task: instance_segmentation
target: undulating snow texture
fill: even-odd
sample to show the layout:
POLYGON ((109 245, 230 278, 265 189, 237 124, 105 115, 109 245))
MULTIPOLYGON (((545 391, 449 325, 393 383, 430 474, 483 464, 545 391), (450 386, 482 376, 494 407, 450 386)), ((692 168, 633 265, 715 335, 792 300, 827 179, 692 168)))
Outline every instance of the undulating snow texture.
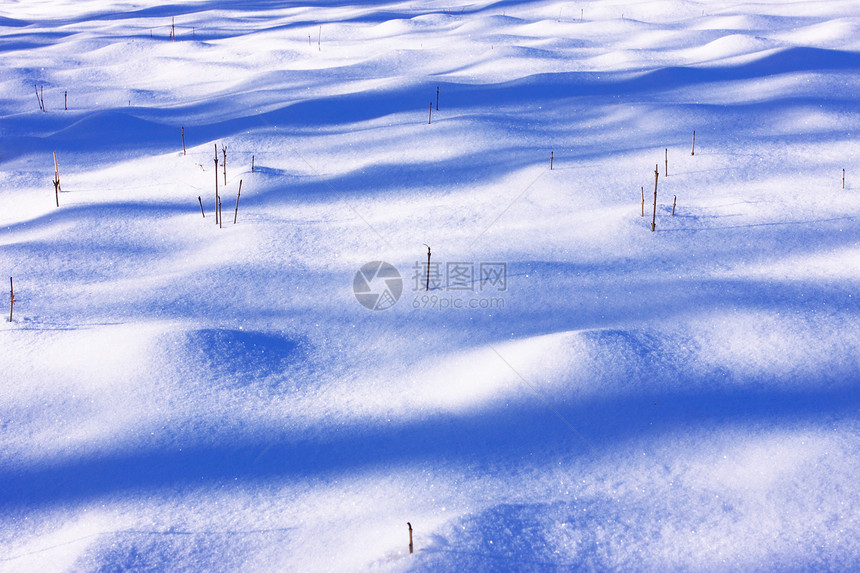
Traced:
POLYGON ((855 570, 860 568, 860 153, 860 4, 853 0, 729 2, 674 0, 321 2, 197 0, 3 0, 0 11, 0 279, 13 278, 15 305, 0 331, 0 571, 686 571, 855 570), (394 305, 396 277, 355 273, 380 260, 398 269, 402 291, 394 305), (371 296, 370 311, 353 291, 366 287, 371 296), (216 224, 216 179, 222 223, 216 224))

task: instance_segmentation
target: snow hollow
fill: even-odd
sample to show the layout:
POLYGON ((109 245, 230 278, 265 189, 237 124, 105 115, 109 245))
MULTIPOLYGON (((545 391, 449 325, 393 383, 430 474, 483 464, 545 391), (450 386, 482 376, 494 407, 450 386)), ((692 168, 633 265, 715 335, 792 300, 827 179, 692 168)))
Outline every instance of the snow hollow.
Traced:
POLYGON ((860 4, 852 0, 731 2, 672 0, 329 2, 190 0, 5 0, 0 7, 0 260, 2 326, 0 332, 0 571, 736 571, 860 569, 860 224, 860 4))

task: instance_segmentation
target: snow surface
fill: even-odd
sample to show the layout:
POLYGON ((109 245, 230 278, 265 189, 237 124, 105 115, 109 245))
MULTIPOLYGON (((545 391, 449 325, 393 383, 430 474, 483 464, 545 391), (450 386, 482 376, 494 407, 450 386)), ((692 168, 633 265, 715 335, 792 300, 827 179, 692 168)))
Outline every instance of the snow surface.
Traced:
POLYGON ((856 570, 860 567, 860 321, 860 194, 857 133, 860 123, 860 5, 855 0, 726 2, 676 0, 411 2, 143 1, 5 0, 0 6, 0 277, 15 277, 14 319, 0 329, 0 571, 231 570, 263 571, 856 570), (507 290, 418 290, 427 243, 435 262, 507 263, 507 290), (353 294, 354 273, 369 261, 388 261, 404 275, 403 297, 388 311, 365 310, 353 294), (225 227, 214 225, 214 146, 227 145, 227 184, 220 180, 225 227), (659 166, 656 232, 650 230, 655 164, 659 166), (466 296, 489 308, 439 308, 466 296), (62 191, 55 207, 53 151, 57 153, 62 191), (407 521, 414 527, 415 554, 408 554, 407 521), (46 112, 40 112, 33 85, 43 87, 46 112), (232 216, 240 179, 243 185, 236 225, 232 216))

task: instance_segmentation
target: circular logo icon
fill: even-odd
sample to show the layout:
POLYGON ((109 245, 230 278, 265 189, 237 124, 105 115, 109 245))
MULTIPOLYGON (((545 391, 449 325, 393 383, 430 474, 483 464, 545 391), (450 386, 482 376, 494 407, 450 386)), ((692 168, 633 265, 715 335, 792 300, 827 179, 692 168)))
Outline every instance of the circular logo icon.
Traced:
POLYGON ((403 288, 403 280, 397 269, 389 263, 381 261, 373 261, 362 266, 355 275, 353 285, 353 291, 359 303, 370 310, 385 310, 392 307, 401 296, 403 288))

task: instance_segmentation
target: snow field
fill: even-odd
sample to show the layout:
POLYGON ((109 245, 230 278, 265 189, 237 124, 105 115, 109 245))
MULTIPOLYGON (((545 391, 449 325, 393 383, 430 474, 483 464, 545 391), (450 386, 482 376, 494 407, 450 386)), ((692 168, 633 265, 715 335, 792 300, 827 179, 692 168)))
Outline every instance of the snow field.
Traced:
POLYGON ((857 164, 858 8, 851 2, 557 2, 281 5, 270 1, 178 3, 41 0, 0 6, 0 205, 0 265, 16 283, 15 321, 0 331, 0 547, 0 571, 189 570, 851 570, 859 561, 857 532, 858 285, 857 164), (430 243, 435 262, 506 262, 509 285, 498 308, 423 308, 413 269, 422 259, 430 243), (387 260, 404 275, 404 296, 390 311, 370 312, 355 302, 351 280, 362 263, 387 260), (227 145, 227 185, 214 169, 214 146, 227 145), (649 231, 655 165, 659 166, 657 232, 649 231), (225 227, 214 226, 214 177, 222 192, 225 227), (56 209, 51 189, 56 150, 63 190, 56 209), (47 114, 37 110, 32 84, 44 85, 47 114), (414 525, 416 554, 408 555, 406 521, 414 525), (237 226, 231 220, 240 179, 243 183, 237 226), (175 16, 178 41, 166 38, 175 16))

